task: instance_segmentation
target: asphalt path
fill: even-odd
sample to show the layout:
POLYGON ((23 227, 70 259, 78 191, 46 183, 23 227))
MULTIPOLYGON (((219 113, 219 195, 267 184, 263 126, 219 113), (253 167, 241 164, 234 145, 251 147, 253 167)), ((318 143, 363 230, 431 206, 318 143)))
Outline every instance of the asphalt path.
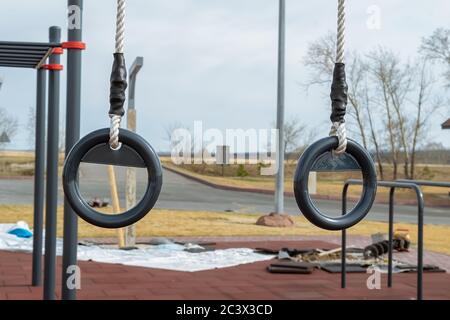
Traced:
MULTIPOLYGON (((165 170, 163 177, 164 182, 162 191, 156 206, 158 208, 184 210, 195 210, 221 212, 256 213, 269 213, 273 211, 274 199, 272 195, 222 190, 210 187, 165 170)), ((96 197, 108 199, 110 198, 107 174, 104 166, 90 165, 84 164, 80 171, 80 190, 87 200, 96 197)), ((0 179, 0 204, 33 204, 33 179, 20 179, 14 180, 0 179)), ((450 224, 450 208, 429 208, 425 209, 425 222, 432 224, 450 224)), ((417 223, 417 206, 402 206, 395 207, 395 221, 417 223)), ((330 200, 317 200, 316 205, 322 210, 330 215, 340 215, 341 202, 330 200)), ((387 221, 388 206, 383 204, 375 204, 366 219, 374 221, 387 221)), ((125 169, 116 167, 116 174, 120 199, 124 205, 125 187, 125 169)), ((293 215, 301 215, 293 197, 285 197, 285 213, 293 215)), ((144 192, 146 175, 145 170, 137 169, 137 188, 138 198, 144 192)), ((58 203, 62 203, 63 195, 62 188, 60 185, 58 203)))

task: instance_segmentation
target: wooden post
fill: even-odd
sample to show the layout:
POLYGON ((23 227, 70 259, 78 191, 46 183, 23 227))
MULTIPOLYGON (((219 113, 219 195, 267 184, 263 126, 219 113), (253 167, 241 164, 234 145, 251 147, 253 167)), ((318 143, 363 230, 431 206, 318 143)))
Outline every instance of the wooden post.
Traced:
POLYGON ((309 193, 313 195, 317 194, 317 172, 310 172, 308 183, 308 187, 309 193))
MULTIPOLYGON (((128 103, 127 114, 127 129, 133 132, 136 132, 136 120, 135 97, 136 81, 137 75, 143 66, 144 65, 144 61, 143 57, 137 57, 130 68, 129 73, 128 103)), ((136 168, 128 167, 126 173, 126 209, 128 210, 136 206, 136 168)), ((124 228, 123 241, 126 248, 134 248, 136 245, 135 225, 132 225, 124 228)))
MULTIPOLYGON (((112 165, 108 165, 108 172, 110 188, 111 198, 113 210, 113 213, 120 213, 121 211, 120 204, 117 187, 115 173, 114 168, 112 165)), ((119 248, 121 248, 125 247, 124 238, 123 234, 124 234, 123 228, 119 228, 121 229, 118 229, 118 236, 119 248)))
MULTIPOLYGON (((126 209, 128 210, 132 208, 136 205, 136 169, 132 167, 128 167, 126 173, 126 209)), ((135 232, 136 228, 134 224, 125 228, 124 229, 124 241, 125 247, 130 248, 135 247, 136 243, 136 236, 135 232)), ((131 131, 136 132, 136 110, 128 108, 127 113, 127 129, 131 131)))

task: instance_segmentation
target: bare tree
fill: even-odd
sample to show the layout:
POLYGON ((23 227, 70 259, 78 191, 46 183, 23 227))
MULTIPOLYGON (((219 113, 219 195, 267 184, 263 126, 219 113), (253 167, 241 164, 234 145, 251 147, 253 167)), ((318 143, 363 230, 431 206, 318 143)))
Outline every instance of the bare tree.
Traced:
POLYGON ((397 143, 399 143, 404 155, 404 174, 405 178, 409 178, 409 170, 410 154, 407 140, 408 140, 406 129, 408 119, 405 113, 407 95, 412 91, 412 82, 414 71, 409 63, 402 64, 399 57, 390 50, 381 47, 371 53, 371 57, 376 60, 378 64, 385 64, 386 68, 382 68, 386 71, 381 79, 379 76, 378 80, 383 82, 382 85, 384 86, 390 100, 397 129, 397 143))
POLYGON ((34 109, 35 108, 29 107, 28 110, 28 115, 27 120, 26 129, 28 133, 28 142, 30 149, 34 149, 35 147, 36 127, 36 113, 34 109))
MULTIPOLYGON (((26 129, 28 133, 28 139, 29 147, 32 149, 36 148, 35 147, 36 129, 36 111, 33 107, 29 107, 28 112, 28 118, 27 120, 26 129)), ((58 149, 60 153, 64 153, 65 151, 65 128, 62 123, 60 123, 59 134, 59 144, 58 149)))
POLYGON ((61 125, 60 124, 59 135, 59 144, 58 148, 60 153, 64 153, 65 151, 65 132, 65 127, 61 125))
POLYGON ((419 142, 420 141, 426 141, 427 128, 431 117, 435 112, 443 106, 442 98, 437 94, 434 93, 433 89, 436 82, 432 74, 427 67, 427 59, 420 61, 421 65, 420 72, 418 72, 417 95, 415 104, 416 112, 416 117, 411 126, 408 126, 413 129, 411 133, 412 138, 410 154, 411 154, 410 179, 415 179, 416 154, 419 142))
POLYGON ((370 68, 377 91, 382 98, 375 100, 384 108, 385 120, 385 127, 389 140, 390 154, 393 166, 393 179, 398 179, 398 164, 401 155, 403 155, 404 168, 404 178, 413 179, 415 175, 416 154, 419 142, 426 142, 426 130, 431 118, 442 105, 442 99, 434 90, 435 80, 425 58, 410 64, 409 62, 403 63, 399 57, 390 50, 383 48, 379 48, 369 53, 370 68))
MULTIPOLYGON (((6 134, 11 140, 15 135, 17 133, 18 125, 19 127, 17 118, 9 114, 8 113, 5 109, 0 107, 0 135, 6 134)), ((5 144, 0 141, 0 147, 1 147, 5 144)))
MULTIPOLYGON (((303 61, 304 65, 308 67, 312 72, 310 77, 305 85, 306 89, 313 85, 330 85, 335 62, 336 35, 330 31, 328 34, 309 45, 307 54, 303 61)), ((367 139, 365 129, 366 125, 361 100, 364 96, 364 92, 363 83, 367 75, 367 67, 360 57, 357 53, 348 54, 347 73, 347 81, 349 88, 348 96, 350 107, 348 111, 349 116, 355 120, 363 146, 367 149, 367 139)))
POLYGON ((368 149, 367 139, 365 130, 366 126, 366 120, 363 111, 364 111, 363 104, 369 102, 365 99, 368 97, 368 91, 366 77, 367 79, 367 66, 366 64, 357 53, 354 53, 347 69, 348 85, 349 85, 348 98, 350 104, 353 108, 350 110, 349 114, 356 122, 364 148, 368 149))
MULTIPOLYGON (((173 139, 173 136, 176 131, 177 130, 182 129, 186 130, 190 132, 190 130, 189 126, 177 121, 176 121, 169 124, 164 127, 165 133, 164 140, 168 143, 169 147, 170 152, 171 151, 176 143, 173 139)), ((194 137, 192 136, 191 135, 190 148, 191 156, 193 157, 198 153, 203 152, 203 150, 199 151, 195 149, 196 143, 199 143, 199 141, 194 141, 194 137)))
MULTIPOLYGON (((300 121, 297 117, 289 118, 289 120, 285 121, 284 126, 284 153, 288 155, 289 154, 296 151, 301 146, 305 139, 308 135, 308 130, 307 126, 300 121)), ((291 160, 288 156, 288 161, 291 160)))
POLYGON ((435 61, 441 62, 447 65, 447 69, 444 74, 448 84, 446 85, 450 86, 450 29, 438 28, 433 33, 430 37, 424 38, 422 40, 422 44, 420 48, 420 52, 428 59, 435 61))
POLYGON ((328 32, 326 35, 309 44, 306 56, 303 59, 303 64, 312 70, 311 76, 306 84, 307 88, 312 85, 330 84, 335 63, 336 47, 336 34, 332 32, 328 32))
POLYGON ((366 81, 364 92, 365 92, 364 99, 364 106, 367 116, 369 125, 371 141, 373 144, 375 151, 375 155, 378 166, 379 176, 381 180, 384 180, 384 170, 383 163, 381 155, 381 149, 379 141, 379 134, 377 133, 376 124, 373 117, 372 109, 375 105, 371 105, 371 100, 369 94, 369 90, 366 81))
POLYGON ((169 124, 164 127, 165 134, 163 138, 164 138, 164 140, 168 142, 171 147, 172 145, 172 136, 175 130, 176 131, 178 129, 184 129, 189 130, 189 127, 181 123, 181 122, 176 121, 169 124))
POLYGON ((403 68, 400 64, 398 58, 392 51, 379 47, 371 52, 368 56, 369 69, 371 73, 375 91, 375 95, 382 98, 374 97, 374 101, 384 108, 385 118, 384 123, 387 136, 393 170, 393 180, 398 178, 399 155, 401 151, 401 146, 403 146, 405 157, 405 177, 409 175, 408 170, 409 156, 407 156, 408 150, 405 141, 406 137, 406 133, 404 129, 404 119, 402 115, 402 104, 409 87, 400 85, 406 72, 405 71, 408 67, 403 68))

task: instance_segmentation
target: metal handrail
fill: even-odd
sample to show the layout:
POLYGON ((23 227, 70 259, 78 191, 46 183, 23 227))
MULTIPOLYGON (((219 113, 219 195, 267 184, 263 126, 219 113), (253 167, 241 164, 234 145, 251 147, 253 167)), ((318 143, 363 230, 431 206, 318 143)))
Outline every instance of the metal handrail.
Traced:
MULTIPOLYGON (((422 190, 418 184, 408 181, 378 181, 378 187, 390 188, 389 203, 389 236, 388 271, 388 287, 392 287, 393 257, 393 231, 394 211, 395 189, 411 189, 416 193, 418 210, 418 250, 417 293, 417 300, 423 300, 423 242, 424 214, 424 199, 422 190)), ((346 288, 346 230, 342 230, 342 236, 341 273, 341 287, 346 288)), ((347 196, 349 185, 362 185, 363 181, 362 180, 350 179, 345 182, 342 197, 342 212, 345 216, 347 209, 347 196)))
POLYGON ((414 180, 398 179, 400 180, 396 180, 396 181, 404 183, 413 183, 419 186, 440 187, 445 188, 450 188, 450 182, 431 181, 423 180, 414 180))

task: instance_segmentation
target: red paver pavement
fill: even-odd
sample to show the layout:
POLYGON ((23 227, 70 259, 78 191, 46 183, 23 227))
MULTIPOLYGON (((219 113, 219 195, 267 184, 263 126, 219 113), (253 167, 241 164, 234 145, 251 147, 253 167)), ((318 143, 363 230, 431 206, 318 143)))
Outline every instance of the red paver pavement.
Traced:
MULTIPOLYGON (((340 289, 340 275, 327 273, 319 270, 310 275, 271 274, 265 271, 270 261, 256 263, 221 269, 197 272, 180 272, 93 262, 79 262, 82 274, 82 288, 78 292, 78 299, 181 299, 186 300, 237 299, 268 300, 283 299, 414 299, 416 295, 416 274, 394 274, 394 288, 387 288, 384 275, 381 290, 370 290, 366 288, 367 274, 348 274, 347 289, 340 289)), ((31 288, 31 254, 15 253, 0 251, 0 299, 42 299, 42 288, 31 288)), ((300 248, 333 248, 337 245, 318 241, 289 241, 237 242, 219 242, 217 248, 244 247, 256 247, 279 248, 283 247, 300 248)), ((430 274, 424 274, 424 299, 450 299, 450 274, 430 274)), ((57 282, 57 296, 60 297, 60 259, 58 259, 57 282)))

